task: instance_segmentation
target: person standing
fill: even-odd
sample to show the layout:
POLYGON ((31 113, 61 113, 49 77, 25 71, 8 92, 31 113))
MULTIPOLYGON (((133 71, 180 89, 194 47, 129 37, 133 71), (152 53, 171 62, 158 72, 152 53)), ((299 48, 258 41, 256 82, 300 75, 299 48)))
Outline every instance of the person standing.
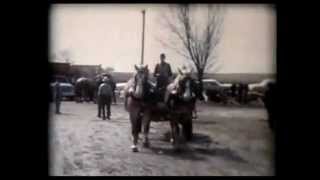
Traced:
POLYGON ((166 57, 164 53, 161 53, 160 56, 160 63, 156 64, 154 72, 154 77, 156 77, 156 86, 157 90, 164 93, 160 93, 164 95, 165 90, 167 86, 170 82, 170 78, 172 77, 172 73, 170 64, 164 61, 166 57))
POLYGON ((111 102, 113 93, 112 92, 112 86, 110 81, 108 77, 104 77, 101 84, 100 85, 98 89, 98 117, 101 117, 101 110, 102 112, 102 117, 104 121, 106 119, 105 108, 107 108, 107 119, 111 120, 110 119, 111 113, 111 102))
POLYGON ((57 79, 56 82, 54 84, 54 94, 55 108, 55 112, 56 114, 60 114, 61 112, 60 113, 60 108, 62 97, 62 93, 60 83, 57 79))
POLYGON ((112 98, 115 105, 116 103, 116 92, 115 94, 116 87, 116 83, 112 75, 110 73, 108 77, 109 78, 111 87, 112 87, 112 98))

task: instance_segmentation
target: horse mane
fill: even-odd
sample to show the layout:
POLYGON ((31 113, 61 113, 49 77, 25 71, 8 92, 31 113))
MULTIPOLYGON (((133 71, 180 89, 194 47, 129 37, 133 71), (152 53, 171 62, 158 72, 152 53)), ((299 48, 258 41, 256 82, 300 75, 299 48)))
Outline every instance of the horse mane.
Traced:
POLYGON ((173 82, 168 85, 167 90, 171 91, 179 87, 179 82, 182 80, 183 76, 184 75, 178 74, 173 81, 173 82))
POLYGON ((124 88, 124 91, 127 92, 129 91, 129 88, 134 86, 134 77, 131 77, 127 82, 124 88))
POLYGON ((137 74, 137 72, 134 72, 130 79, 128 80, 125 87, 124 88, 125 93, 127 93, 128 92, 130 88, 134 86, 134 81, 135 77, 137 74))

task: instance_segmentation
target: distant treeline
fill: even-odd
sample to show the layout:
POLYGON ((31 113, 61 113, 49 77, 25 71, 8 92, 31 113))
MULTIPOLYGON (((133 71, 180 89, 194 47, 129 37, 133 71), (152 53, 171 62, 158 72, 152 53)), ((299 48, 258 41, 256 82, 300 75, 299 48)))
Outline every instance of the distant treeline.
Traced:
MULTIPOLYGON (((270 78, 275 79, 277 75, 273 74, 263 74, 243 73, 236 73, 234 74, 206 74, 205 73, 204 78, 212 78, 224 83, 247 83, 245 84, 253 83, 257 83, 265 79, 270 78)), ((114 72, 112 73, 116 82, 125 82, 129 80, 133 75, 133 73, 127 72, 114 72)), ((150 78, 154 81, 152 74, 150 74, 150 78)))

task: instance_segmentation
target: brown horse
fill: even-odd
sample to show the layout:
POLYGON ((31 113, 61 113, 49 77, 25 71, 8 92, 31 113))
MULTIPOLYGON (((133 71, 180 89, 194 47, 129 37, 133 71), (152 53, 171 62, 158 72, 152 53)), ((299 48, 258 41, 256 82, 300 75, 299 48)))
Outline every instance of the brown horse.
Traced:
MULTIPOLYGON (((171 141, 173 144, 175 150, 179 150, 181 145, 179 140, 181 136, 180 135, 179 125, 183 126, 182 127, 183 133, 183 137, 187 140, 191 140, 192 136, 192 112, 195 107, 196 98, 200 95, 199 87, 191 76, 191 72, 186 70, 179 70, 179 74, 176 78, 173 83, 169 84, 166 90, 165 97, 165 101, 163 102, 159 100, 155 102, 150 100, 147 107, 143 109, 143 114, 142 121, 144 137, 143 141, 143 145, 148 148, 149 144, 149 140, 148 137, 149 129, 151 121, 169 121, 171 129, 171 141)), ((155 100, 157 96, 155 92, 152 96, 148 96, 155 100)))
POLYGON ((75 84, 76 102, 80 102, 85 101, 89 102, 90 101, 94 101, 94 86, 95 88, 94 80, 89 78, 83 77, 81 77, 77 79, 75 84))
POLYGON ((150 88, 149 89, 148 75, 149 73, 147 64, 146 66, 141 65, 137 66, 135 65, 136 72, 133 78, 130 79, 127 83, 126 87, 124 88, 125 96, 125 108, 129 113, 129 118, 130 118, 132 134, 133 144, 131 147, 134 152, 138 151, 137 145, 138 141, 138 136, 141 131, 142 116, 143 110, 146 105, 146 100, 145 102, 147 92, 150 88))
POLYGON ((179 69, 179 73, 176 79, 167 88, 165 99, 166 103, 171 110, 170 115, 172 120, 170 121, 172 130, 172 137, 171 141, 175 146, 179 144, 178 139, 180 131, 179 124, 182 125, 183 137, 188 141, 192 140, 193 132, 192 122, 193 112, 195 109, 196 100, 198 99, 202 100, 201 91, 200 87, 197 83, 196 80, 191 77, 191 71, 187 69, 179 69))

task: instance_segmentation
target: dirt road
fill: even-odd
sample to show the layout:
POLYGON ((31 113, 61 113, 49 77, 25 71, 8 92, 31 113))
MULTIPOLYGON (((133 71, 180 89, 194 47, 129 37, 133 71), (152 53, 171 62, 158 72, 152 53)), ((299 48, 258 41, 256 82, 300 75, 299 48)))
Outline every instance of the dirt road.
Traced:
POLYGON ((68 102, 63 101, 61 109, 62 114, 56 115, 51 112, 52 116, 50 120, 50 150, 51 154, 50 169, 52 175, 86 175, 101 176, 128 175, 132 176, 169 175, 181 176, 214 175, 273 175, 273 139, 272 134, 268 128, 266 118, 267 118, 265 108, 234 107, 227 107, 204 104, 198 105, 198 119, 194 121, 194 140, 188 144, 185 151, 178 153, 174 152, 170 143, 168 135, 169 126, 168 122, 157 123, 153 122, 150 129, 150 149, 142 148, 141 142, 139 148, 140 152, 134 153, 130 150, 131 143, 130 124, 128 118, 128 114, 124 109, 122 104, 112 106, 112 115, 111 120, 102 120, 96 117, 97 113, 95 104, 68 102))

